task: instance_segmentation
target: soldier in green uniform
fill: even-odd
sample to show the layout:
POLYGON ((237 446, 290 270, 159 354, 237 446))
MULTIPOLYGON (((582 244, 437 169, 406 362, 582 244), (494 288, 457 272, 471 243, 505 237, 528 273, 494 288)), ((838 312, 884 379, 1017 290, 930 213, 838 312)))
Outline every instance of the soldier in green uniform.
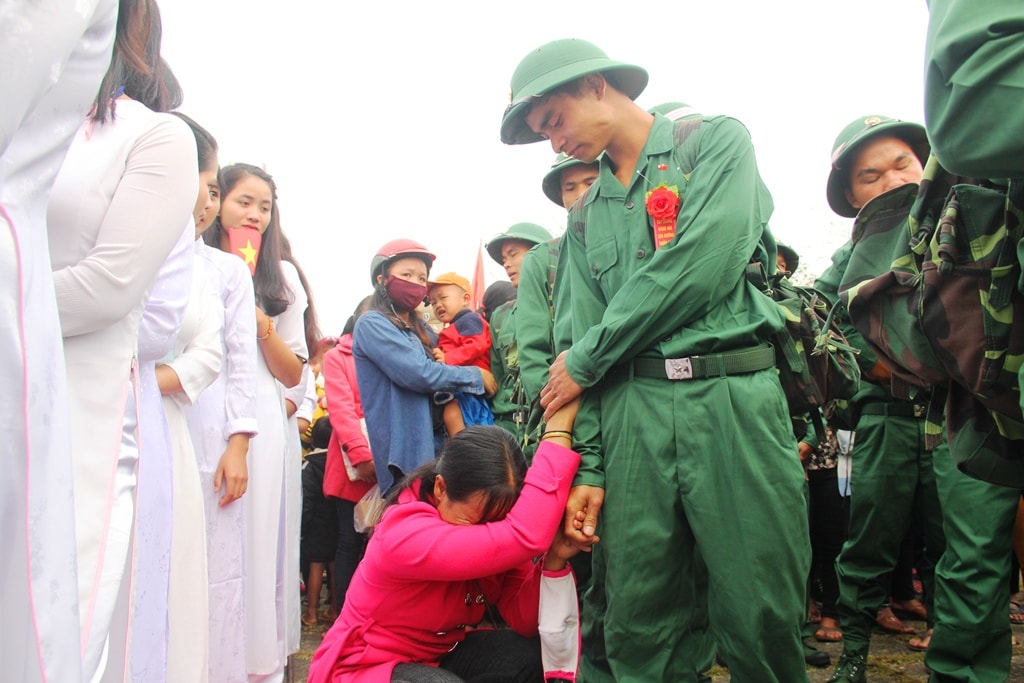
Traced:
MULTIPOLYGON (((936 565, 934 581, 926 581, 930 624, 935 632, 909 642, 913 649, 926 649, 933 681, 1004 681, 1009 671, 1011 632, 1006 614, 1010 571, 1010 542, 1017 504, 1017 492, 976 480, 957 470, 945 442, 929 454, 924 447, 924 393, 912 403, 891 398, 886 368, 866 345, 859 332, 843 320, 850 342, 861 349, 862 376, 869 379, 853 402, 860 415, 853 458, 850 536, 837 561, 840 584, 840 609, 844 634, 844 652, 832 681, 863 681, 872 617, 885 592, 878 575, 892 567, 915 504, 926 529, 926 551, 936 565)), ((909 206, 916 193, 895 190, 905 184, 921 181, 921 162, 928 157, 928 144, 922 126, 877 116, 857 118, 836 138, 827 193, 831 207, 840 215, 868 221, 875 211, 909 206)), ((889 269, 890 262, 871 263, 869 258, 892 259, 883 250, 861 249, 855 262, 850 259, 853 247, 849 242, 833 256, 833 266, 818 280, 817 287, 832 297, 849 280, 873 269, 876 275, 889 269)))
POLYGON ((544 45, 523 58, 512 77, 512 100, 503 119, 500 136, 508 144, 550 140, 554 149, 589 163, 600 157, 600 179, 570 211, 556 282, 556 328, 568 316, 571 346, 555 360, 541 400, 549 412, 586 390, 574 434, 574 446, 584 456, 567 509, 567 518, 586 513, 580 530, 570 522, 565 532, 579 543, 592 543, 600 515, 600 542, 594 546, 594 579, 605 591, 586 593, 584 615, 597 594, 602 623, 585 625, 582 670, 588 683, 607 681, 695 681, 701 677, 698 641, 711 648, 692 567, 700 554, 710 577, 706 598, 713 630, 734 681, 787 682, 807 680, 800 635, 809 551, 802 473, 768 337, 784 325, 781 310, 745 278, 745 270, 766 229, 773 202, 758 173, 749 134, 739 122, 727 117, 709 117, 676 150, 675 124, 664 116, 649 114, 632 101, 648 82, 644 69, 609 59, 599 48, 582 40, 561 40, 544 45), (692 173, 681 172, 676 152, 694 156, 692 173))
POLYGON ((504 304, 491 313, 489 321, 491 329, 492 343, 491 368, 499 388, 492 400, 492 409, 496 424, 515 434, 522 442, 525 438, 529 406, 526 401, 520 371, 520 357, 517 339, 517 327, 523 324, 542 324, 549 315, 549 309, 545 307, 535 313, 529 305, 526 312, 520 312, 518 288, 522 280, 522 265, 527 252, 540 244, 551 242, 552 235, 541 225, 524 222, 515 224, 489 241, 486 246, 489 255, 506 270, 512 285, 517 288, 517 298, 504 304), (516 323, 519 318, 525 318, 527 323, 516 323))
MULTIPOLYGON (((863 681, 871 633, 880 606, 889 599, 885 575, 895 568, 901 545, 915 516, 924 523, 927 557, 934 565, 945 546, 931 453, 923 447, 927 395, 914 402, 894 399, 888 388, 890 373, 845 316, 838 319, 851 344, 860 350, 858 358, 862 373, 861 389, 851 401, 851 410, 858 416, 852 468, 849 536, 835 562, 840 592, 838 606, 845 650, 830 681, 863 681)), ((827 192, 828 203, 839 216, 853 218, 870 200, 892 189, 920 181, 928 149, 923 126, 880 116, 858 117, 842 130, 834 142, 827 192)), ((817 279, 815 286, 833 301, 838 301, 840 284, 846 275, 853 246, 848 240, 832 257, 832 265, 817 279)), ((930 574, 922 577, 927 598, 935 596, 930 574)), ((929 622, 934 617, 928 603, 929 622)))
MULTIPOLYGON (((553 293, 557 268, 560 237, 544 243, 527 253, 522 262, 517 298, 522 302, 519 307, 521 311, 529 311, 517 326, 517 334, 522 380, 526 396, 533 406, 534 420, 540 421, 539 395, 547 380, 548 370, 555 357, 554 307, 553 293)), ((556 205, 568 209, 597 179, 598 167, 597 163, 585 163, 564 154, 559 154, 542 180, 542 192, 556 205)))
MULTIPOLYGON (((1024 178, 1024 117, 1019 116, 1024 97, 1024 7, 1015 0, 994 0, 982 4, 960 0, 930 0, 925 66, 925 118, 933 153, 948 171, 962 176, 987 179, 1024 178)), ((957 641, 963 635, 946 630, 940 616, 925 663, 936 672, 933 680, 1006 680, 1009 651, 1001 628, 1005 602, 1000 599, 973 609, 996 632, 981 636, 983 642, 957 641), (986 660, 993 667, 983 672, 986 660)), ((945 595, 961 613, 970 607, 970 593, 945 595)), ((957 571, 952 558, 944 558, 936 571, 939 582, 947 571, 957 571)), ((1000 531, 996 539, 1005 539, 1001 508, 992 526, 1000 531)), ((1001 556, 987 571, 1001 577, 1004 569, 1001 556)), ((1022 407, 1024 403, 1024 366, 1018 371, 1022 407)), ((1018 243, 1018 259, 1024 268, 1024 241, 1018 243)), ((986 504, 980 514, 993 514, 986 504)), ((978 580, 976 576, 960 576, 964 580, 978 580)), ((1018 286, 1024 294, 1024 275, 1018 286)), ((949 545, 955 542, 949 531, 949 545)))

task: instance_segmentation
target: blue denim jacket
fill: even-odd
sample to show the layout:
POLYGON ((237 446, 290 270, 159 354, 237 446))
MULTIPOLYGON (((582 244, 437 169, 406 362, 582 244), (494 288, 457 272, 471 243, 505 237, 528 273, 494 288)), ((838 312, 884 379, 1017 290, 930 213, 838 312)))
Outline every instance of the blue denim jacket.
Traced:
POLYGON ((359 388, 379 485, 383 493, 395 482, 395 468, 404 474, 437 455, 431 411, 432 395, 436 392, 452 392, 461 391, 473 394, 484 394, 481 371, 474 367, 449 366, 433 361, 413 331, 400 329, 378 311, 368 311, 358 319, 353 332, 353 351, 359 388))

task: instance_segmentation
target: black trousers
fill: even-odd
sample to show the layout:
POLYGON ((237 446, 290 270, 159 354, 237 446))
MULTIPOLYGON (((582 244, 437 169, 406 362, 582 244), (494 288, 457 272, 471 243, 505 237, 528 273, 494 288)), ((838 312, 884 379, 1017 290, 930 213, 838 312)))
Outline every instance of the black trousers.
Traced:
POLYGON ((838 489, 837 469, 808 470, 808 487, 810 502, 810 537, 812 549, 812 561, 811 568, 813 597, 822 603, 821 614, 825 617, 837 619, 839 615, 836 606, 840 593, 835 568, 835 561, 848 535, 849 513, 849 499, 841 496, 838 489))
POLYGON ((537 683, 543 680, 542 668, 539 638, 526 638, 508 629, 495 630, 479 630, 468 633, 464 641, 442 659, 439 668, 420 664, 400 664, 395 667, 391 679, 391 683, 537 683))
POLYGON ((366 537, 356 532, 353 523, 354 502, 330 496, 329 500, 335 502, 337 517, 337 544, 335 553, 334 570, 335 593, 337 597, 339 613, 343 604, 346 593, 357 566, 362 558, 366 545, 366 537))

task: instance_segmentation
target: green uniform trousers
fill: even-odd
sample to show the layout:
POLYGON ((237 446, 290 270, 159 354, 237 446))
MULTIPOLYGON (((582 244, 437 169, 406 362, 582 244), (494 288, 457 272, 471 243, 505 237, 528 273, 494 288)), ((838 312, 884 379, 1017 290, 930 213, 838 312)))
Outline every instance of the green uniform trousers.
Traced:
POLYGON ((775 369, 743 375, 687 381, 645 378, 605 379, 586 399, 600 401, 601 443, 606 488, 593 561, 593 588, 586 594, 583 616, 604 615, 585 626, 582 669, 586 683, 670 681, 680 683, 702 680, 716 641, 735 683, 794 683, 808 680, 800 636, 810 552, 803 478, 785 402, 775 369))
MULTIPOLYGON (((852 461, 849 535, 835 563, 840 590, 839 607, 845 653, 867 655, 878 608, 888 598, 883 576, 896 566, 901 544, 910 527, 912 516, 917 515, 924 525, 927 560, 934 566, 945 548, 941 514, 932 462, 933 454, 924 449, 924 418, 862 414, 857 424, 855 445, 851 454, 852 461)), ((930 621, 933 615, 934 581, 931 572, 922 577, 930 621)), ((948 458, 948 447, 942 443, 934 453, 948 458)))
POLYGON ((959 471, 949 453, 938 453, 933 460, 939 496, 943 510, 946 549, 935 570, 935 628, 925 662, 932 672, 930 680, 934 683, 1002 683, 1008 679, 1010 669, 1012 632, 1007 615, 1008 608, 1012 537, 1020 491, 977 480, 959 471))

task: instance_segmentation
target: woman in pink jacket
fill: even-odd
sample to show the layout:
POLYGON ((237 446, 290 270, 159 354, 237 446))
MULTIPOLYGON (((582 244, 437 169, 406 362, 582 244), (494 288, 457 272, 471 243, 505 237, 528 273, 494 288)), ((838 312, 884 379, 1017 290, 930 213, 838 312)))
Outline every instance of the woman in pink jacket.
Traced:
POLYGON ((530 469, 513 435, 496 426, 477 426, 466 429, 450 441, 440 458, 415 469, 394 493, 353 578, 341 614, 315 654, 309 671, 309 683, 457 683, 487 672, 489 681, 533 683, 543 680, 540 645, 537 635, 541 577, 568 574, 567 559, 578 551, 565 543, 560 531, 566 500, 580 457, 568 448, 578 401, 554 415, 530 469), (496 607, 511 629, 476 628, 496 607))
POLYGON ((335 593, 338 605, 342 605, 354 572, 362 556, 365 545, 365 538, 356 532, 353 523, 354 506, 376 482, 374 464, 365 429, 364 417, 355 370, 355 362, 352 353, 352 332, 357 317, 367 309, 372 297, 366 297, 346 323, 338 344, 324 355, 323 372, 327 414, 333 429, 328 449, 323 484, 323 494, 336 502, 338 521, 338 537, 333 573, 335 593))

